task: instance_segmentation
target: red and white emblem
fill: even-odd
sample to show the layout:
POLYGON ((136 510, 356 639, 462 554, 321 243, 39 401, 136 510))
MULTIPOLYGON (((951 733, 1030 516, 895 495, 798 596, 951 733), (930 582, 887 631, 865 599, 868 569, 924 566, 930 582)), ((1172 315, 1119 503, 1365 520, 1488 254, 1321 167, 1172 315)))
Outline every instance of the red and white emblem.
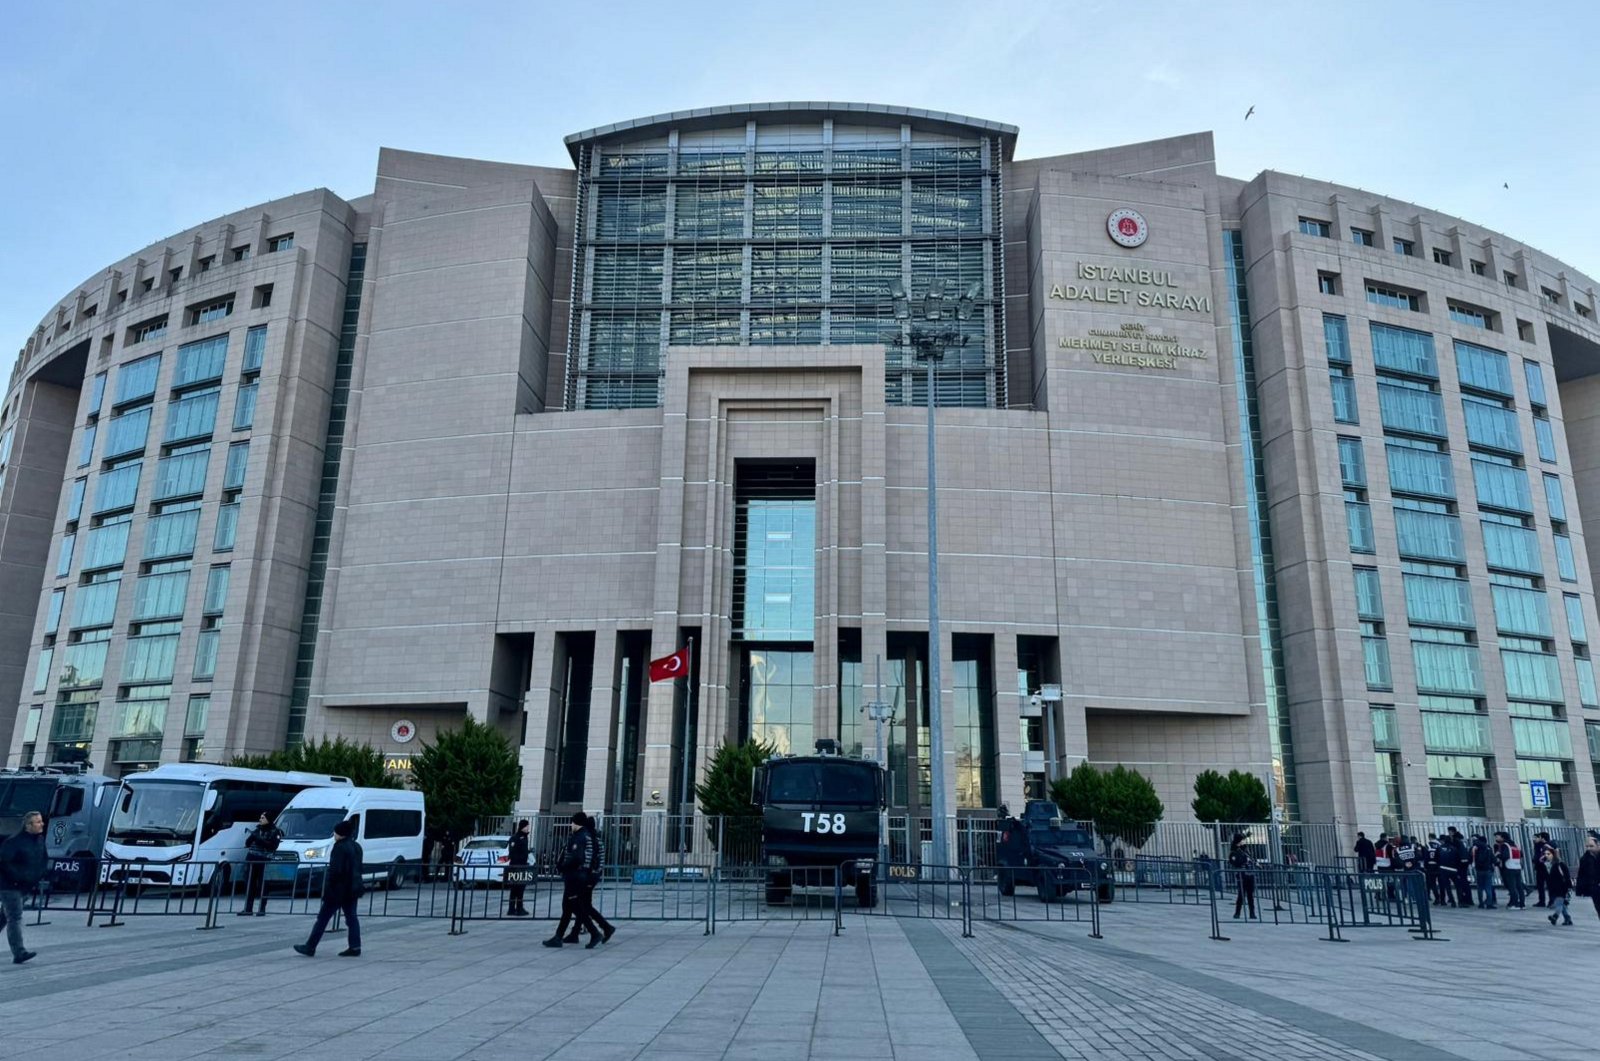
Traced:
POLYGON ((391 737, 396 743, 403 744, 409 743, 414 737, 416 733, 414 724, 408 720, 398 720, 391 726, 391 737))
POLYGON ((1111 213, 1108 218, 1107 231, 1112 240, 1123 247, 1134 248, 1143 244, 1147 239, 1149 232, 1145 219, 1135 210, 1123 208, 1111 213))

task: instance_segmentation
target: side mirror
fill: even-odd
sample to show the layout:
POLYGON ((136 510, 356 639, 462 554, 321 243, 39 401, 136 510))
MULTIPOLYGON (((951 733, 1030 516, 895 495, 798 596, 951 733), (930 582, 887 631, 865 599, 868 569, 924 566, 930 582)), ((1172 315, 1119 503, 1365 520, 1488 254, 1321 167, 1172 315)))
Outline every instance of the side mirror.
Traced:
POLYGON ((220 793, 215 789, 208 789, 205 794, 203 805, 203 809, 207 812, 212 811, 216 806, 219 800, 220 793))
POLYGON ((753 771, 750 801, 753 806, 763 806, 766 790, 766 778, 767 772, 765 767, 758 767, 753 771))

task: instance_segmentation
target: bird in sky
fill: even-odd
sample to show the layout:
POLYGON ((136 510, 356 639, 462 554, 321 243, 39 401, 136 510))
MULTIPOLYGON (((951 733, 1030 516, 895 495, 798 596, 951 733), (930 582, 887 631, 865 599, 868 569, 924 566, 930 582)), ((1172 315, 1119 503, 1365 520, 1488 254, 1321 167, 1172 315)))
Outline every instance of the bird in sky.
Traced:
POLYGON ((1244 120, 1248 121, 1248 120, 1254 112, 1255 108, 1254 105, 1251 105, 1244 116, 1244 120))
POLYGON ((1507 183, 1503 183, 1503 188, 1508 190, 1509 188, 1509 184, 1507 183))

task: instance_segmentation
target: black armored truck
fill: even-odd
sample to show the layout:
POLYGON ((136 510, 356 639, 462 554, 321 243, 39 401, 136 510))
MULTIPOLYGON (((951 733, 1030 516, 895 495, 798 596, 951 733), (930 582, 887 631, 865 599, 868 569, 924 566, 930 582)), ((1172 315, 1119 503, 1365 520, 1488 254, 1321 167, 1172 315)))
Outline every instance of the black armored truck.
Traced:
POLYGON ((766 900, 769 905, 788 903, 796 887, 833 887, 833 870, 838 870, 842 886, 854 889, 859 906, 870 907, 876 903, 874 872, 880 846, 880 823, 886 792, 885 773, 875 762, 839 755, 835 741, 818 739, 816 755, 772 757, 754 772, 752 802, 762 809, 762 861, 766 869, 766 900))
POLYGON ((1001 894, 1011 896, 1018 884, 1033 885, 1041 901, 1052 902, 1068 891, 1094 889, 1101 903, 1111 902, 1114 896, 1114 880, 1109 862, 1097 853, 1090 833, 1073 822, 1061 820, 1059 809, 1050 800, 1029 800, 1020 820, 1003 813, 998 823, 996 880, 1001 894))

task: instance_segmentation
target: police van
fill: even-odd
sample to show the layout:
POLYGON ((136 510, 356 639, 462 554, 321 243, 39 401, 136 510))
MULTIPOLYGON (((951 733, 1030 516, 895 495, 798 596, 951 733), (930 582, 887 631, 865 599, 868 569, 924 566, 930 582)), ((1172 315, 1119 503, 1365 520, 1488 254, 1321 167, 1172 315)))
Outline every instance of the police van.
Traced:
POLYGON ((305 789, 291 800, 274 822, 284 836, 266 871, 267 883, 296 881, 300 892, 308 881, 319 883, 326 869, 335 838, 333 828, 341 821, 354 818, 357 827, 353 837, 362 845, 365 876, 369 882, 394 888, 421 875, 426 823, 424 795, 415 791, 363 787, 331 788, 305 789))

